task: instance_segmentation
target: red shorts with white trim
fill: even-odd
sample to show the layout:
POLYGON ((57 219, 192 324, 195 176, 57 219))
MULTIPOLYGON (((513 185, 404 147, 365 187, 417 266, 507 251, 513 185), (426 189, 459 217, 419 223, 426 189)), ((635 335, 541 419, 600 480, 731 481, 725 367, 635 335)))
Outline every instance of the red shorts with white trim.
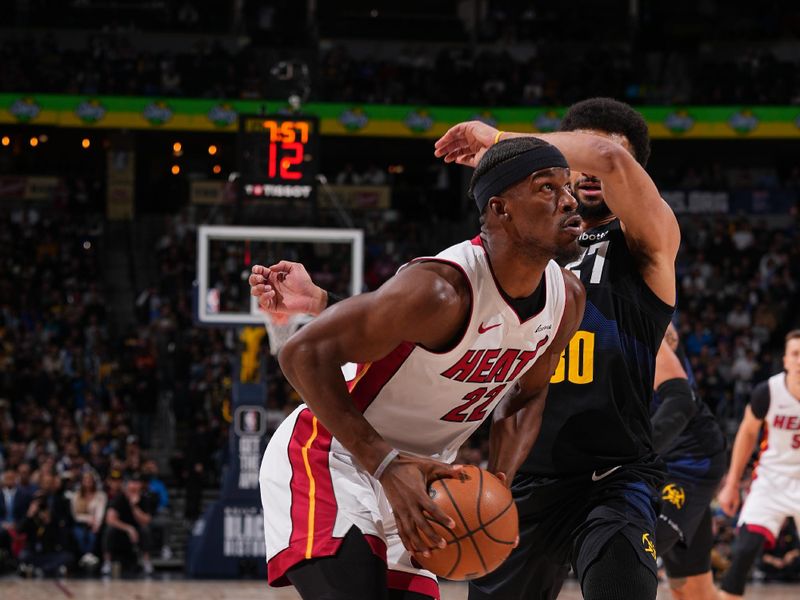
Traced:
POLYGON ((757 533, 764 535, 768 542, 773 545, 783 523, 787 517, 794 517, 795 522, 800 522, 800 481, 793 478, 769 472, 760 467, 757 472, 757 477, 753 479, 749 493, 742 508, 739 519, 739 526, 743 525, 757 533))
POLYGON ((268 582, 274 586, 290 585, 285 572, 304 560, 335 555, 345 535, 353 525, 362 532, 376 554, 387 563, 389 588, 413 591, 439 599, 439 592, 435 574, 413 566, 409 554, 400 540, 391 508, 380 483, 354 463, 353 458, 322 425, 305 405, 301 405, 281 425, 273 436, 265 451, 260 470, 260 488, 264 513, 268 582))

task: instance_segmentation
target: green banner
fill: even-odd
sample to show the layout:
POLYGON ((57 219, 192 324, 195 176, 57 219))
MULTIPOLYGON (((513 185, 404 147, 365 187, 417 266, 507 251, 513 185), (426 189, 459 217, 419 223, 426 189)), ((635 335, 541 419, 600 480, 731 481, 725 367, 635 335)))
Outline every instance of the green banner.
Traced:
MULTIPOLYGON (((134 97, 0 94, 0 123, 56 126, 190 131, 236 131, 238 113, 291 113, 287 103, 277 101, 185 99, 134 97)), ((311 103, 304 106, 303 112, 318 115, 323 135, 338 135, 433 138, 439 136, 455 123, 472 119, 484 120, 503 130, 515 131, 546 132, 557 129, 565 108, 496 108, 383 105, 330 103, 311 103)), ((638 107, 647 120, 652 138, 800 138, 800 106, 741 107, 737 106, 715 107, 691 106, 687 107, 638 107)))

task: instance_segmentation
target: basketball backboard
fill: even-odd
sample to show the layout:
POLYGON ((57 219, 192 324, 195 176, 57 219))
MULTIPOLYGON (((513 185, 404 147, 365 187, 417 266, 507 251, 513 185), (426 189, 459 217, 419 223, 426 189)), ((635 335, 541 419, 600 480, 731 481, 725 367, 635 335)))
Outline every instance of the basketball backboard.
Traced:
POLYGON ((268 266, 282 260, 301 262, 305 265, 315 282, 326 289, 346 295, 354 295, 362 291, 364 252, 363 231, 356 229, 291 228, 279 227, 199 226, 197 242, 197 318, 202 324, 222 326, 264 325, 264 319, 255 300, 249 293, 248 279, 252 265, 257 264, 268 266))

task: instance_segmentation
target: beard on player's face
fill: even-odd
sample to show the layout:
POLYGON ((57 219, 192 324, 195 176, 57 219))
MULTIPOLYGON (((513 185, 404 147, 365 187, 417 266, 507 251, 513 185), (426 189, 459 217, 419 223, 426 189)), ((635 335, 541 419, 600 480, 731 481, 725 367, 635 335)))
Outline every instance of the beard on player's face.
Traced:
POLYGON ((570 186, 574 197, 578 202, 578 214, 585 220, 596 221, 604 218, 612 213, 606 204, 603 197, 601 180, 593 175, 585 173, 572 171, 570 186))
POLYGON ((604 200, 585 202, 578 198, 579 200, 578 214, 586 221, 598 221, 612 214, 611 211, 604 200))

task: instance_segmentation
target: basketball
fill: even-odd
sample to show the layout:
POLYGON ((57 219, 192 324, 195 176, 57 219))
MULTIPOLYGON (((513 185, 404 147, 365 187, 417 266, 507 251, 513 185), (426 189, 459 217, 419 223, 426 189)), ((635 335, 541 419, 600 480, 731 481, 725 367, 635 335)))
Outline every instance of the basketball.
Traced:
POLYGON ((442 577, 453 580, 469 580, 488 574, 498 567, 511 553, 518 534, 518 519, 517 510, 510 492, 499 479, 487 471, 474 466, 465 466, 458 478, 437 480, 430 486, 429 493, 434 502, 456 522, 452 530, 432 520, 433 528, 448 542, 445 548, 433 550, 428 558, 419 556, 415 558, 423 567, 442 577))

